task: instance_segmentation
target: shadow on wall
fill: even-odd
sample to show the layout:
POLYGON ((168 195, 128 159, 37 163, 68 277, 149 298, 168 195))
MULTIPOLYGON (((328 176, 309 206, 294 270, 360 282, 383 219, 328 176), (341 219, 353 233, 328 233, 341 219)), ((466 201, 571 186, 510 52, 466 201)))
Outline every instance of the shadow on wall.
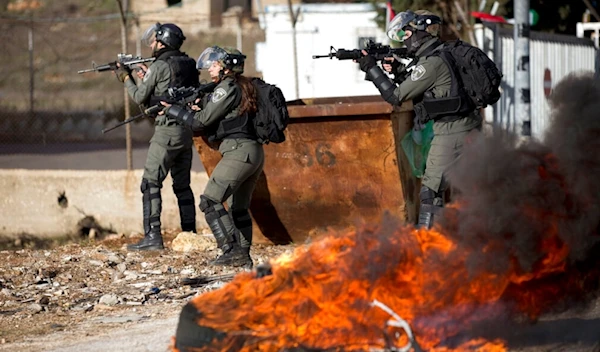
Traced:
POLYGON ((271 198, 268 186, 267 178, 263 170, 258 180, 252 200, 250 211, 255 223, 260 229, 264 236, 269 240, 275 244, 288 244, 293 242, 292 239, 284 225, 280 219, 275 208, 271 202, 271 198), (258 211, 252 211, 256 209, 258 211))

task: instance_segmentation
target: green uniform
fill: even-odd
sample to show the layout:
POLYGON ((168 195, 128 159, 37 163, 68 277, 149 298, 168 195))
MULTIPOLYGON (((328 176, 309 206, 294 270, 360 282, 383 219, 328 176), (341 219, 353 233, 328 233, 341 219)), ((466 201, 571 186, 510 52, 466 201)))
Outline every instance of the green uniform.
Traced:
MULTIPOLYGON (((160 115, 155 118, 155 126, 154 133, 151 139, 144 170, 141 190, 144 195, 144 223, 146 233, 152 228, 160 228, 160 217, 162 206, 160 190, 164 181, 170 171, 173 182, 173 190, 177 198, 180 212, 181 227, 183 231, 195 231, 196 226, 194 197, 190 187, 190 175, 193 152, 193 132, 188 126, 178 123, 175 119, 160 115)), ((137 85, 131 80, 126 80, 125 85, 131 98, 138 104, 147 104, 152 96, 165 96, 173 78, 171 67, 167 61, 158 59, 151 64, 142 81, 137 85)))
MULTIPOLYGON (((450 122, 434 121, 433 128, 434 134, 427 160, 425 172, 421 183, 436 193, 443 193, 448 186, 445 180, 444 174, 457 159, 461 153, 465 136, 472 130, 481 127, 481 116, 475 112, 470 115, 450 122)), ((451 74, 449 68, 438 55, 419 57, 420 54, 427 50, 430 46, 439 44, 438 38, 433 38, 422 45, 415 55, 420 58, 413 67, 411 75, 395 89, 394 93, 401 101, 412 100, 415 104, 421 100, 425 92, 429 91, 437 98, 447 97, 450 93, 451 81, 451 74)))
POLYGON ((205 213, 205 217, 217 240, 219 247, 223 249, 233 243, 239 244, 241 248, 249 248, 252 241, 252 222, 248 210, 250 205, 251 197, 264 165, 264 153, 262 144, 257 142, 249 119, 245 116, 241 116, 239 107, 242 99, 242 92, 240 86, 230 77, 226 76, 205 100, 201 110, 194 115, 194 125, 203 129, 211 140, 221 141, 219 151, 222 157, 211 174, 205 189, 201 197, 200 209, 205 213), (228 204, 230 215, 222 206, 226 200, 228 204))

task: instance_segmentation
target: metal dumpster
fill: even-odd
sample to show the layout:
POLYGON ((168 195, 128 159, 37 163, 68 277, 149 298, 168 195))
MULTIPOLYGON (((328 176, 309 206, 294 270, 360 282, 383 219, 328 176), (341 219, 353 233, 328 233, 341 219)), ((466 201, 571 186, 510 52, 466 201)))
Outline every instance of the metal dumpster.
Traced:
MULTIPOLYGON (((349 97, 305 99, 287 102, 291 120, 286 131, 286 141, 282 143, 265 145, 265 167, 254 194, 250 210, 254 221, 255 242, 279 244, 293 242, 302 242, 331 228, 343 228, 363 222, 370 223, 378 222, 386 211, 411 223, 416 219, 419 182, 413 175, 399 142, 412 126, 413 111, 410 103, 394 109, 378 96, 349 97)), ((199 137, 195 139, 195 145, 206 170, 210 175, 220 158, 219 153, 199 137)))

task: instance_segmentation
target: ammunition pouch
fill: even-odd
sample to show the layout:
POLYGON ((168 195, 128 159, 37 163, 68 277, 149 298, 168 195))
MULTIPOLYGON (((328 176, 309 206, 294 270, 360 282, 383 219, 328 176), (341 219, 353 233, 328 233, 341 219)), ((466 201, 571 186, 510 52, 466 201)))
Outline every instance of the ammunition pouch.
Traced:
POLYGON ((436 121, 450 122, 467 116, 475 110, 470 99, 464 95, 460 95, 455 97, 431 98, 426 95, 425 96, 422 102, 424 108, 430 118, 436 121))
POLYGON ((416 117, 420 124, 424 124, 431 120, 438 122, 450 122, 458 120, 471 114, 474 110, 471 100, 466 96, 462 94, 452 97, 434 98, 431 92, 429 91, 424 94, 422 101, 414 105, 414 109, 416 117))

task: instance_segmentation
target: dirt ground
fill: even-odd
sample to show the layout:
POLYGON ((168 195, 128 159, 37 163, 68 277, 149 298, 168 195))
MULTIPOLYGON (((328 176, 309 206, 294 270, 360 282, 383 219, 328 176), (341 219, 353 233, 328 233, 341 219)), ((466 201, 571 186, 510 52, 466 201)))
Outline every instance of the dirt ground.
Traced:
MULTIPOLYGON (((211 266, 208 262, 218 255, 212 236, 205 232, 198 235, 187 234, 187 241, 177 242, 184 235, 171 231, 165 234, 167 250, 160 252, 128 252, 124 245, 138 240, 129 236, 113 234, 102 240, 88 239, 43 249, 29 248, 29 243, 16 243, 26 249, 0 250, 0 351, 98 352, 103 351, 125 351, 129 352, 166 351, 177 326, 178 316, 184 304, 196 295, 219 288, 243 269, 211 266), (185 285, 182 279, 202 276, 207 282, 201 285, 185 285), (195 236, 195 250, 183 252, 172 248, 189 248, 189 236, 195 236)), ((516 328, 497 325, 481 327, 481 336, 506 340, 511 352, 571 351, 588 352, 600 352, 600 300, 596 300, 585 309, 573 309, 558 315, 543 316, 537 323, 516 328)), ((294 246, 267 246, 255 245, 251 252, 255 265, 294 250, 294 246)))
MULTIPOLYGON (((178 315, 183 305, 194 296, 220 287, 236 273, 244 269, 212 266, 207 263, 219 254, 210 234, 196 234, 201 250, 178 252, 171 249, 172 240, 179 234, 167 231, 164 238, 169 249, 161 252, 128 252, 124 245, 138 240, 124 235, 112 235, 103 240, 87 240, 46 249, 0 250, 0 351, 166 351, 170 338, 175 332, 178 315), (199 286, 184 285, 180 280, 191 277, 208 277, 210 282, 199 286)), ((251 252, 255 265, 292 250, 293 246, 267 246, 255 245, 251 252)))

